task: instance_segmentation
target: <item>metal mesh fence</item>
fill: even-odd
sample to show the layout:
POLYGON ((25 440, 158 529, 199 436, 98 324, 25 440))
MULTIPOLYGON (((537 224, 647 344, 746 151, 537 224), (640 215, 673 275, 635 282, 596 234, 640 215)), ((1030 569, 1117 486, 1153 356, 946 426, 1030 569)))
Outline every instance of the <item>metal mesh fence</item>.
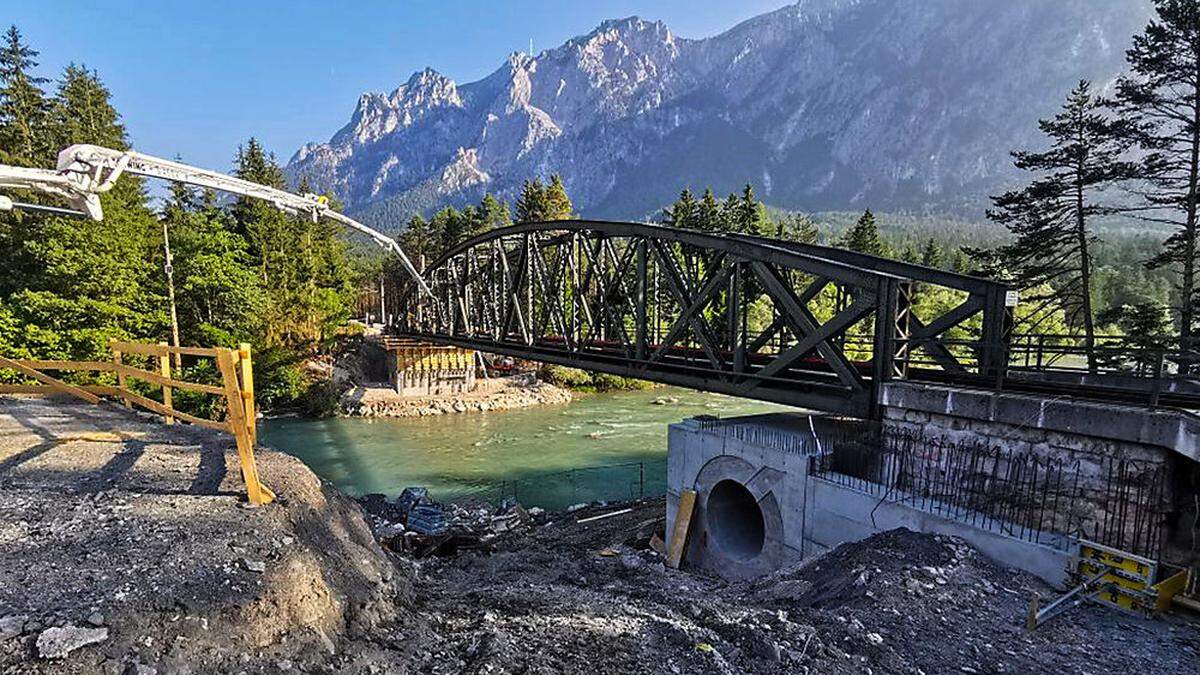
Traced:
POLYGON ((888 431, 875 436, 863 436, 855 440, 829 442, 825 453, 815 458, 810 471, 820 478, 878 496, 882 502, 898 503, 1027 541, 1065 548, 1071 537, 1082 537, 1147 557, 1158 558, 1164 542, 1164 524, 1169 508, 1165 465, 1115 457, 1061 458, 1014 451, 982 443, 957 443, 905 431, 888 431))

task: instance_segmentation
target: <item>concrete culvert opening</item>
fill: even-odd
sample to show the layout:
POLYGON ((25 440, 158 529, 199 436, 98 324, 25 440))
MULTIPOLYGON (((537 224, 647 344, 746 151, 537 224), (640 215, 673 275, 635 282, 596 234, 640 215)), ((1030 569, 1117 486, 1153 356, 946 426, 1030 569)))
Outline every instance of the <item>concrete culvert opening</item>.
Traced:
POLYGON ((734 480, 727 479, 719 482, 712 488, 706 502, 706 522, 710 540, 721 553, 738 560, 749 560, 760 554, 764 543, 764 519, 762 511, 753 495, 746 487, 734 480))

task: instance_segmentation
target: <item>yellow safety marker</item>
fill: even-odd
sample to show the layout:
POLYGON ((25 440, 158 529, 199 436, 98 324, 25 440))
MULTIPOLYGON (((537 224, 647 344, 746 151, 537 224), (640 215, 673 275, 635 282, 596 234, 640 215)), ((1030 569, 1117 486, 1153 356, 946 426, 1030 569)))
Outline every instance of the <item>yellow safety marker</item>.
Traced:
POLYGON ((667 565, 675 570, 679 568, 684 555, 688 540, 697 497, 697 491, 685 488, 681 493, 676 517, 667 554, 667 565))

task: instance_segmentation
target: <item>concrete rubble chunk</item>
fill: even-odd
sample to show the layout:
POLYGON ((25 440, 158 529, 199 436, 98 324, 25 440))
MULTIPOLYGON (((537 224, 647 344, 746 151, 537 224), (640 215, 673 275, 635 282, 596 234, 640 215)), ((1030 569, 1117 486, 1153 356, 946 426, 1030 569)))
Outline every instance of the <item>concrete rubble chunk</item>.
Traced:
POLYGON ((36 644, 39 656, 47 659, 64 658, 70 653, 82 647, 104 641, 108 638, 108 628, 86 628, 74 626, 48 628, 39 635, 36 644))
POLYGON ((0 617, 0 642, 22 635, 27 621, 28 617, 24 615, 0 617))

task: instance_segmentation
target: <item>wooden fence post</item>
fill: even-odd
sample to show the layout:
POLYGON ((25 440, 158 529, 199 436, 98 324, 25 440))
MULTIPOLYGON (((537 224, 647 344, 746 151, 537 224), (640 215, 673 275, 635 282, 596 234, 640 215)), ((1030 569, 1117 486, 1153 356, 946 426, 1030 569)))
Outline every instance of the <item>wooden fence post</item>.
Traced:
POLYGON ((122 352, 115 347, 116 339, 110 339, 110 347, 112 351, 112 361, 118 367, 116 368, 118 383, 118 389, 122 392, 121 397, 126 408, 132 409, 132 404, 130 398, 123 393, 126 391, 127 384, 126 375, 120 367, 123 363, 122 352))
POLYGON ((217 363, 223 379, 226 399, 229 430, 235 436, 242 473, 249 501, 256 505, 264 505, 271 502, 275 496, 270 490, 260 483, 253 451, 253 445, 246 419, 246 412, 234 356, 235 351, 225 348, 217 348, 217 363))
MULTIPOLYGON (((170 356, 165 350, 157 356, 159 368, 159 372, 164 378, 171 379, 172 375, 170 363, 170 356)), ((163 405, 169 410, 173 410, 173 392, 171 386, 163 382, 162 387, 163 405)), ((170 425, 175 423, 174 417, 170 415, 164 414, 163 419, 164 423, 170 425)), ((168 347, 167 341, 160 341, 158 344, 163 347, 168 347)))
POLYGON ((256 410, 252 364, 251 344, 247 343, 240 343, 238 352, 239 358, 241 394, 244 404, 247 429, 252 444, 256 444, 257 440, 256 421, 256 410))

